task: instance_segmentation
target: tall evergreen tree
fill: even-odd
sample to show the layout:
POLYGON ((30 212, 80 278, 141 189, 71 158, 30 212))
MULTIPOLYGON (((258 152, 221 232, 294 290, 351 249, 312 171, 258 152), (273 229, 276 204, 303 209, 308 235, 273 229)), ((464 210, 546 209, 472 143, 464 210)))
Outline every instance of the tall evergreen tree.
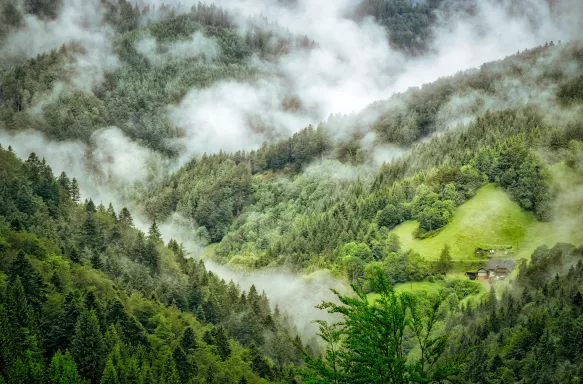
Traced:
POLYGON ((59 350, 53 356, 51 360, 49 376, 52 384, 82 384, 83 382, 77 371, 77 367, 73 359, 68 350, 67 350, 64 356, 59 350))
POLYGON ((79 186, 77 181, 76 178, 73 178, 71 184, 70 190, 70 194, 72 201, 76 204, 78 204, 81 198, 80 193, 79 186))
POLYGON ((128 227, 132 227, 133 225, 133 219, 130 212, 129 211, 126 207, 123 207, 119 215, 119 222, 124 225, 128 227))
POLYGON ((93 384, 97 384, 103 371, 103 343, 98 319, 95 312, 85 310, 80 316, 75 328, 75 334, 72 341, 71 353, 83 378, 87 379, 93 384))
POLYGON ((157 243, 161 243, 162 242, 162 238, 161 233, 156 222, 156 218, 155 217, 149 229, 148 234, 148 239, 152 241, 157 243))

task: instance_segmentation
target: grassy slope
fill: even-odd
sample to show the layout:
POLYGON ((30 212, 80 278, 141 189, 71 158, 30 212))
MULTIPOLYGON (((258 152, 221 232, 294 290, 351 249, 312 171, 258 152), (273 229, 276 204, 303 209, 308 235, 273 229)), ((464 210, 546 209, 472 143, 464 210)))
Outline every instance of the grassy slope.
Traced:
POLYGON ((477 247, 492 245, 511 245, 516 251, 515 258, 523 257, 528 258, 534 249, 543 244, 551 246, 558 242, 571 242, 577 244, 583 243, 583 175, 568 168, 561 162, 550 167, 554 178, 554 185, 558 193, 556 201, 556 217, 553 222, 544 223, 538 222, 532 213, 524 211, 515 203, 508 196, 503 190, 491 184, 482 187, 474 197, 457 209, 451 222, 434 237, 422 240, 414 239, 413 233, 419 223, 412 221, 408 221, 396 227, 393 232, 399 235, 404 249, 412 248, 426 258, 434 260, 438 258, 441 250, 446 243, 451 246, 451 253, 454 260, 476 260, 474 252, 477 247), (577 210, 581 211, 578 219, 577 210))
MULTIPOLYGON (((418 282, 411 282, 403 283, 395 285, 395 289, 397 293, 408 292, 424 292, 430 294, 434 294, 438 293, 441 289, 445 288, 445 280, 437 280, 433 282, 426 280, 418 282)), ((477 297, 487 292, 485 285, 478 281, 471 282, 479 287, 480 291, 478 294, 470 295, 462 300, 466 301, 469 299, 477 297)), ((367 295, 371 302, 377 299, 380 296, 376 293, 371 293, 367 295)), ((462 277, 454 277, 466 280, 468 278, 462 277)))

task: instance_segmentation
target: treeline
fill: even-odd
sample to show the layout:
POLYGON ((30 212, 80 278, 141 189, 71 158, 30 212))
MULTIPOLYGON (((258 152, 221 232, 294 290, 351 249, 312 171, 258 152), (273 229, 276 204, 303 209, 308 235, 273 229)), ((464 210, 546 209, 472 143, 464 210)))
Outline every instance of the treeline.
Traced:
MULTIPOLYGON (((360 135, 359 139, 370 129, 376 133, 380 142, 401 146, 409 146, 420 139, 442 131, 469 116, 474 116, 486 112, 488 103, 492 104, 491 109, 498 110, 524 106, 532 99, 536 107, 537 92, 547 89, 555 93, 554 86, 558 83, 563 85, 559 95, 560 99, 567 99, 576 94, 578 88, 568 67, 572 63, 581 63, 583 48, 580 42, 557 45, 551 43, 518 53, 501 60, 484 64, 477 70, 469 70, 450 77, 441 78, 434 82, 418 87, 411 88, 405 92, 397 94, 386 100, 375 102, 357 115, 345 118, 340 121, 344 126, 360 135), (515 82, 529 98, 528 102, 523 102, 524 98, 509 93, 504 84, 515 82)), ((552 102, 547 99, 544 103, 552 102)))
POLYGON ((203 264, 188 258, 185 249, 173 239, 164 245, 155 219, 146 235, 134 227, 131 214, 125 207, 118 215, 111 205, 107 208, 89 201, 79 202, 78 184, 64 173, 55 179, 49 166, 33 154, 23 163, 10 150, 0 149, 0 282, 0 376, 6 383, 118 383, 123 382, 144 383, 295 382, 291 366, 300 362, 301 356, 293 343, 303 345, 285 313, 272 309, 266 296, 253 287, 246 293, 232 282, 226 282, 204 268, 203 264))

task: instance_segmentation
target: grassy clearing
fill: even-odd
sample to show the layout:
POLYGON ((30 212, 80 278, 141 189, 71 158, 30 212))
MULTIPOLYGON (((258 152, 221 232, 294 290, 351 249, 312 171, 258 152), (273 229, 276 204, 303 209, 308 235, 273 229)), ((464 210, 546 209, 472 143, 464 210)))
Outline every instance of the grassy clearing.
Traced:
POLYGON ((404 249, 412 248, 426 258, 432 260, 438 259, 441 250, 446 243, 450 245, 453 259, 467 261, 478 260, 473 252, 478 247, 511 245, 516 253, 507 257, 526 258, 539 246, 545 244, 551 247, 558 242, 569 242, 583 245, 583 174, 568 168, 561 162, 550 167, 554 178, 554 187, 557 193, 554 221, 544 223, 537 221, 533 214, 523 210, 501 189, 492 184, 483 186, 472 199, 458 207, 450 223, 434 237, 421 240, 413 238, 413 234, 418 225, 417 221, 408 221, 398 226, 392 231, 400 237, 404 249))
POLYGON ((451 253, 454 260, 464 260, 475 259, 474 252, 476 248, 491 245, 511 245, 519 248, 531 227, 536 224, 536 219, 533 214, 522 210, 517 204, 513 202, 503 190, 489 183, 480 189, 474 197, 457 209, 450 223, 434 237, 421 240, 414 238, 413 234, 418 225, 417 221, 408 221, 396 227, 393 231, 400 237, 404 249, 412 248, 428 259, 438 259, 441 251, 445 244, 449 244, 451 248, 451 253))
MULTIPOLYGON (((420 293, 435 294, 446 287, 447 282, 459 278, 447 278, 449 279, 431 281, 427 280, 416 282, 408 282, 395 285, 396 292, 401 293, 407 292, 408 293, 420 293)), ((461 301, 466 301, 480 296, 488 291, 482 282, 476 281, 469 282, 480 288, 479 289, 479 293, 467 296, 461 301)), ((379 296, 377 293, 371 293, 367 295, 370 302, 374 302, 379 296)), ((460 278, 459 279, 467 280, 467 278, 460 278)))

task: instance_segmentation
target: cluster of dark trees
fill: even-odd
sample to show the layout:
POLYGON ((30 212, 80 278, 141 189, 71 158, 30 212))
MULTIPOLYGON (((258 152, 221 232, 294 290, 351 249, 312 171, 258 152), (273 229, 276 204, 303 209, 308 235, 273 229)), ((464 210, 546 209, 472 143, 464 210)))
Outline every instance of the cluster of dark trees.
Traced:
POLYGON ((289 368, 300 363, 301 356, 297 346, 304 345, 285 314, 271 308, 265 293, 259 293, 253 285, 248 292, 206 270, 203 263, 188 258, 183 246, 174 240, 164 245, 155 219, 146 235, 134 227, 131 213, 125 207, 117 214, 111 205, 107 208, 90 200, 81 203, 77 181, 69 179, 64 172, 56 179, 47 163, 33 154, 23 163, 12 151, 0 148, 0 322, 0 380, 9 383, 150 383, 295 382, 295 373, 289 368))
POLYGON ((42 106, 40 114, 31 111, 41 98, 52 90, 56 82, 68 83, 76 53, 83 53, 84 48, 72 43, 9 67, 0 78, 0 125, 2 129, 21 130, 33 127, 58 140, 77 139, 88 142, 94 130, 111 125, 119 127, 127 136, 168 155, 176 155, 177 149, 167 139, 181 137, 181 132, 168 118, 167 105, 179 103, 189 89, 207 87, 220 80, 251 81, 259 76, 258 70, 247 65, 247 60, 253 53, 269 60, 287 53, 291 48, 310 49, 316 44, 306 37, 292 35, 281 27, 266 22, 253 24, 244 36, 240 34, 224 9, 211 5, 198 4, 189 12, 174 15, 165 5, 159 8, 153 22, 142 25, 141 17, 153 13, 148 7, 141 10, 124 0, 102 2, 105 12, 104 21, 110 24, 119 32, 115 42, 115 52, 122 62, 121 68, 105 75, 105 81, 89 93, 73 90, 62 91, 55 101, 42 106), (219 56, 204 60, 198 58, 174 58, 163 54, 170 44, 189 39, 196 31, 217 42, 219 49, 219 56), (158 45, 156 53, 165 58, 164 63, 154 63, 149 55, 138 52, 136 45, 143 38, 154 38, 158 45))
POLYGON ((363 0, 357 7, 353 16, 357 20, 361 20, 365 17, 373 17, 377 23, 386 28, 390 46, 394 49, 400 50, 413 55, 421 54, 427 52, 432 38, 431 29, 435 21, 435 17, 434 10, 438 7, 442 0, 433 0, 420 2, 416 2, 409 0, 363 0))
POLYGON ((514 383, 518 382, 541 383, 577 383, 583 372, 583 296, 581 292, 583 285, 583 249, 569 244, 558 244, 552 248, 542 246, 534 252, 529 263, 524 261, 519 266, 520 271, 510 287, 499 296, 493 292, 479 304, 463 306, 457 313, 448 315, 447 329, 451 331, 447 354, 455 355, 461 351, 470 351, 461 376, 468 383, 514 383))

